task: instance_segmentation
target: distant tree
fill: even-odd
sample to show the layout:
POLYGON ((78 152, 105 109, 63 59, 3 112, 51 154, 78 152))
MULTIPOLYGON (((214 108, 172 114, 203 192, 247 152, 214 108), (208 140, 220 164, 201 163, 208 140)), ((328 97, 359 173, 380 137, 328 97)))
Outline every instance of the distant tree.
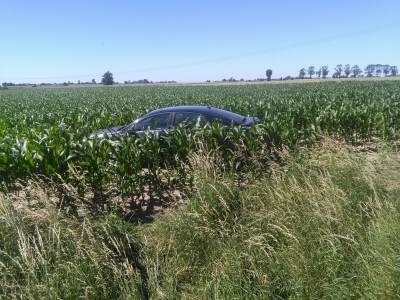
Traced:
POLYGON ((336 77, 341 77, 342 72, 343 70, 343 66, 342 64, 338 64, 335 69, 335 73, 333 74, 336 74, 336 77))
POLYGON ((398 70, 397 66, 392 66, 390 67, 391 75, 392 76, 397 76, 398 74, 398 70))
POLYGON ((315 66, 309 66, 307 70, 307 75, 308 73, 310 80, 312 77, 315 73, 315 66))
POLYGON ((96 80, 94 79, 92 79, 91 82, 92 84, 96 84, 96 80))
POLYGON ((351 68, 350 64, 346 64, 344 68, 344 72, 346 77, 350 77, 348 76, 350 75, 352 71, 351 72, 351 68))
POLYGON ((381 64, 376 64, 375 67, 375 72, 376 76, 380 77, 382 73, 383 69, 383 65, 381 64))
POLYGON ((114 83, 113 74, 109 71, 105 72, 102 78, 102 84, 107 85, 113 85, 114 83))
POLYGON ((326 78, 329 73, 329 71, 328 66, 323 66, 321 67, 322 77, 325 78, 326 78))
POLYGON ((362 71, 358 65, 354 65, 351 69, 351 71, 353 75, 354 79, 355 78, 361 74, 362 72, 362 71))
POLYGON ((374 72, 375 72, 376 66, 372 64, 369 64, 365 69, 366 76, 368 77, 372 77, 374 72))
POLYGON ((389 65, 383 65, 382 70, 386 78, 390 73, 392 71, 390 70, 391 66, 389 65))
POLYGON ((78 79, 77 84, 81 84, 81 81, 79 80, 78 79))
POLYGON ((320 67, 316 72, 316 74, 318 77, 319 79, 321 76, 322 72, 322 68, 320 67))
POLYGON ((306 75, 306 70, 307 69, 303 68, 299 71, 299 77, 300 79, 304 79, 306 75))
POLYGON ((271 77, 273 72, 272 71, 271 69, 267 69, 266 72, 267 81, 271 81, 271 77))

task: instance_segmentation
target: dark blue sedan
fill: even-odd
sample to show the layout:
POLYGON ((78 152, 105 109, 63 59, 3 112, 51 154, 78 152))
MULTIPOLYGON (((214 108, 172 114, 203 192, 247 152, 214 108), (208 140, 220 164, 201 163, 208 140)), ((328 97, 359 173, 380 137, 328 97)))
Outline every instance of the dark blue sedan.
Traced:
POLYGON ((102 137, 106 135, 110 137, 126 133, 142 133, 148 131, 161 132, 175 127, 180 124, 184 124, 189 127, 201 127, 208 123, 218 122, 223 125, 230 126, 234 125, 248 127, 253 125, 259 120, 255 117, 247 117, 228 111, 208 106, 193 105, 189 106, 177 106, 158 109, 150 112, 137 119, 131 123, 126 125, 114 127, 107 129, 103 129, 93 135, 97 137, 102 137))

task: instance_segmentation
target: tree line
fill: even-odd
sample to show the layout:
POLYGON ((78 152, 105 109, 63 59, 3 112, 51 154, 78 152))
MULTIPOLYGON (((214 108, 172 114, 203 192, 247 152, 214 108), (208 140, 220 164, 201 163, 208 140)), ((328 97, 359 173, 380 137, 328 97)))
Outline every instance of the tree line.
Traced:
MULTIPOLYGON (((383 74, 386 77, 390 76, 394 77, 399 75, 398 68, 397 66, 385 64, 370 64, 363 70, 357 65, 352 66, 349 64, 343 65, 339 64, 334 68, 334 72, 332 74, 332 78, 350 78, 348 77, 356 78, 361 76, 370 77, 376 76, 380 78, 383 74)), ((314 66, 310 66, 307 68, 301 68, 297 78, 300 79, 313 78, 313 76, 320 78, 327 78, 330 72, 329 67, 325 65, 318 68, 314 66)), ((273 72, 272 69, 266 69, 266 74, 267 82, 271 80, 273 72)), ((281 78, 282 80, 295 79, 290 76, 286 76, 285 78, 281 78)))
MULTIPOLYGON (((343 78, 371 77, 375 76, 380 77, 383 75, 385 77, 394 77, 399 75, 398 67, 394 65, 382 64, 368 64, 363 71, 358 65, 345 64, 347 65, 337 64, 332 74, 332 78, 343 78)), ((325 65, 318 68, 314 66, 310 66, 307 68, 301 68, 297 77, 294 78, 290 76, 282 77, 279 80, 303 79, 316 77, 325 79, 329 75, 330 71, 328 66, 325 65)), ((109 70, 103 74, 101 81, 102 85, 111 85, 115 84, 113 75, 109 70)), ((30 84, 26 83, 20 84, 16 84, 9 82, 3 82, 0 87, 0 89, 6 89, 11 86, 38 86, 35 84, 30 84)), ((154 83, 146 79, 133 81, 125 81, 124 84, 134 84, 138 83, 143 84, 154 83)), ((272 69, 266 69, 266 81, 271 81, 273 72, 272 69)), ((90 82, 82 82, 78 79, 78 84, 96 84, 96 80, 94 79, 90 82)), ((239 81, 232 77, 229 79, 223 79, 222 82, 234 82, 239 81)), ((156 83, 176 83, 176 81, 162 81, 156 83)), ((71 82, 65 82, 62 84, 66 86, 74 83, 71 82)), ((39 85, 53 85, 49 83, 42 83, 39 85)), ((255 81, 263 81, 264 79, 256 79, 255 81)), ((244 79, 240 79, 240 81, 245 81, 244 79)), ((253 81, 255 80, 245 80, 248 81, 253 81)), ((212 82, 208 80, 207 82, 212 82)))

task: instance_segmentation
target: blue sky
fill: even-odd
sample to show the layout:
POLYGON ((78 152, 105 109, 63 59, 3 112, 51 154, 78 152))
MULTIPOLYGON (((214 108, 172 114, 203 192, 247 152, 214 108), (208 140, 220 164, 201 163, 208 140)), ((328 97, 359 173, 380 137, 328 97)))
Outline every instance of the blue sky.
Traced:
POLYGON ((370 63, 380 63, 400 66, 400 1, 396 0, 274 1, 214 1, 182 1, 174 0, 152 1, 84 1, 0 1, 1 40, 0 45, 0 81, 25 82, 55 82, 99 79, 106 70, 112 71, 116 80, 120 81, 147 78, 151 80, 176 80, 185 82, 211 80, 233 77, 246 79, 264 77, 266 68, 272 68, 274 77, 298 74, 298 69, 312 65, 318 66, 326 64, 332 69, 337 64, 358 64, 363 67, 370 63))

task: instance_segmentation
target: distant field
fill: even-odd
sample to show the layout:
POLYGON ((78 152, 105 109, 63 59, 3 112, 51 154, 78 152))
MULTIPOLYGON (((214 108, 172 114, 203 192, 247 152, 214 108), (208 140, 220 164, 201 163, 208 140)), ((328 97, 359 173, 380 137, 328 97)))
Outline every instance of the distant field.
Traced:
POLYGON ((400 80, 361 80, 357 79, 274 84, 210 84, 202 85, 29 88, 0 90, 0 298, 68 298, 179 299, 267 299, 400 298, 399 231, 400 208, 398 203, 400 167, 398 145, 400 129, 400 80), (208 124, 201 131, 180 127, 162 139, 150 134, 143 136, 124 136, 114 140, 87 138, 98 129, 127 123, 151 109, 180 104, 204 104, 258 117, 261 123, 248 130, 208 124))
MULTIPOLYGON (((109 87, 151 87, 156 86, 160 87, 165 86, 203 86, 226 85, 250 85, 254 84, 258 85, 267 84, 285 84, 320 83, 334 82, 363 81, 392 81, 390 80, 400 81, 400 76, 390 77, 363 77, 351 78, 353 77, 345 78, 335 78, 329 77, 324 79, 314 77, 310 79, 308 78, 302 79, 284 80, 274 79, 271 81, 247 81, 225 82, 221 81, 205 82, 187 82, 165 83, 150 83, 146 84, 140 83, 130 84, 118 83, 109 87)), ((12 86, 8 89, 16 89, 33 88, 37 89, 46 88, 67 88, 61 84, 56 84, 54 85, 37 85, 36 87, 32 87, 32 85, 22 86, 12 86)), ((105 86, 101 84, 77 84, 76 83, 66 86, 69 88, 92 88, 97 87, 104 88, 105 86)))

